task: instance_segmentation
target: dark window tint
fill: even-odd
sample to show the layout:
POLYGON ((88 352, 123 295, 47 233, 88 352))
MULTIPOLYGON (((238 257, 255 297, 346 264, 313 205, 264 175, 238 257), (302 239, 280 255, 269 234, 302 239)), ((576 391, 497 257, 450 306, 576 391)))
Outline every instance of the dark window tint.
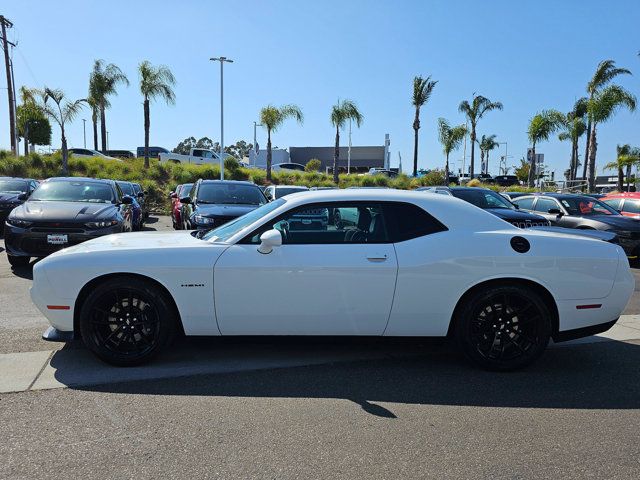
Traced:
POLYGON ((261 205, 267 202, 264 196, 258 187, 254 185, 249 185, 226 183, 217 184, 213 183, 201 183, 198 188, 197 195, 197 203, 224 204, 261 205))
POLYGON ((534 211, 548 213, 549 209, 559 209, 559 207, 555 200, 543 198, 539 198, 535 206, 534 211))
POLYGON ((10 193, 17 193, 26 192, 28 189, 26 181, 22 180, 16 180, 11 179, 7 180, 0 180, 0 192, 10 193))
POLYGON ((367 202, 337 202, 335 203, 311 204, 289 211, 264 225, 244 239, 242 243, 259 244, 261 234, 274 228, 282 233, 283 244, 301 244, 390 243, 389 231, 385 221, 385 216, 381 205, 367 202))
POLYGON ((532 210, 533 207, 534 197, 529 197, 525 198, 517 198, 511 201, 514 203, 519 206, 520 209, 528 210, 532 210))
POLYGON ((640 214, 640 200, 630 199, 626 199, 624 204, 623 211, 636 214, 640 214))
POLYGON ((447 230, 446 226, 433 217, 423 209, 415 205, 407 203, 389 203, 384 205, 385 215, 393 243, 400 242, 439 232, 447 230))
POLYGON ((307 191, 307 188, 299 187, 284 187, 280 188, 275 188, 275 198, 277 199, 293 193, 307 191))
POLYGON ((117 182, 117 184, 120 188, 124 195, 134 196, 135 195, 135 191, 134 190, 133 185, 127 182, 117 182))
POLYGON ((452 189, 451 194, 456 197, 464 200, 482 209, 494 208, 513 209, 513 207, 510 202, 500 195, 490 190, 476 189, 452 189))

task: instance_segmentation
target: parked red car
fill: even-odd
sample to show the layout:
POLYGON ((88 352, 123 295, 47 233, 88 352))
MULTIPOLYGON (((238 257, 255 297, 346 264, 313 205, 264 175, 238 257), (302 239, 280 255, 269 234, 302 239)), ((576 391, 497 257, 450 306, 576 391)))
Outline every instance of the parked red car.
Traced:
POLYGON ((603 202, 615 209, 619 211, 622 215, 638 219, 640 219, 640 192, 624 192, 620 193, 611 193, 600 199, 603 202))
POLYGON ((192 182, 188 184, 178 185, 175 190, 175 191, 170 194, 171 200, 171 213, 173 228, 177 230, 182 229, 183 223, 181 217, 181 211, 182 205, 180 201, 180 198, 188 196, 193 185, 192 182))

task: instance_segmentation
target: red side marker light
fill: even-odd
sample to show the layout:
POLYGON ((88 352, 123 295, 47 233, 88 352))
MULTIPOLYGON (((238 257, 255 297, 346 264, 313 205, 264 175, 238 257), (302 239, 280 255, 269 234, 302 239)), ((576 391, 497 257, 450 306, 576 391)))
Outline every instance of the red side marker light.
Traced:
POLYGON ((66 305, 47 305, 47 309, 52 310, 70 310, 70 306, 66 305))
POLYGON ((589 304, 587 305, 577 305, 576 308, 580 310, 585 309, 596 309, 601 307, 603 305, 601 304, 589 304))

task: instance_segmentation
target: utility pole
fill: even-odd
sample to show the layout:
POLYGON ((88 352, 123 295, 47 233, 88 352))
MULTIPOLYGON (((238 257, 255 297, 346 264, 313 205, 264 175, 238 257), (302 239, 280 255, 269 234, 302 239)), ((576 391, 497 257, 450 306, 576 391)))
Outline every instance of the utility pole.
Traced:
POLYGON ((255 155, 254 158, 254 167, 257 163, 258 148, 257 143, 257 127, 259 126, 263 126, 262 124, 258 124, 255 120, 253 123, 254 124, 253 139, 254 140, 253 147, 255 155))
POLYGON ((13 154, 17 156, 18 154, 18 147, 16 143, 16 129, 14 103, 14 93, 11 70, 9 56, 9 45, 15 46, 16 45, 8 41, 6 32, 6 28, 12 28, 13 26, 12 22, 5 18, 4 16, 0 15, 0 21, 3 44, 7 83, 10 123, 11 147, 13 154))
POLYGON ((83 123, 83 131, 84 147, 86 150, 86 119, 82 119, 83 123))
POLYGON ((349 119, 349 134, 348 153, 348 166, 347 173, 350 174, 351 154, 351 149, 352 143, 351 139, 352 131, 352 121, 353 120, 349 119))
POLYGON ((232 63, 234 61, 226 57, 223 56, 215 58, 210 58, 211 61, 220 61, 220 91, 221 107, 220 111, 221 119, 221 125, 220 148, 220 180, 224 180, 224 158, 223 160, 224 152, 224 125, 223 86, 223 67, 225 62, 232 63))

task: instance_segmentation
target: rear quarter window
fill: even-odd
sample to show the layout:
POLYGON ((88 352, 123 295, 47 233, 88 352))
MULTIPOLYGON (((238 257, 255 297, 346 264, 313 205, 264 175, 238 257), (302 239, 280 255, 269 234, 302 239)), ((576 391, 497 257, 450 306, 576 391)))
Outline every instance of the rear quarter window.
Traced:
POLYGON ((448 230, 446 226, 436 219, 426 211, 416 205, 408 203, 395 203, 390 203, 384 204, 384 214, 387 221, 391 241, 394 243, 405 241, 416 238, 448 230))

